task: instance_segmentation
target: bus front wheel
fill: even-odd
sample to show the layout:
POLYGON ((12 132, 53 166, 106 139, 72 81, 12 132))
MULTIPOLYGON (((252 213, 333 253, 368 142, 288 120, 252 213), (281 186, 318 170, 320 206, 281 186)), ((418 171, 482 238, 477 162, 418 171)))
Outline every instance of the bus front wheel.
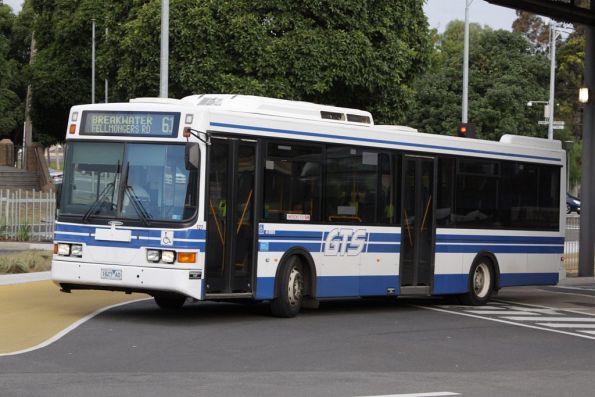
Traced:
POLYGON ((492 264, 490 260, 484 257, 475 261, 471 268, 469 276, 469 291, 459 297, 463 304, 475 306, 485 305, 489 300, 494 292, 495 278, 492 264))
POLYGON ((154 296, 155 303, 163 310, 175 310, 179 309, 183 306, 186 301, 186 296, 177 294, 161 294, 154 296))
POLYGON ((278 296, 271 301, 271 311, 274 316, 288 318, 296 316, 299 312, 302 306, 304 290, 304 273, 298 257, 292 256, 282 268, 277 280, 279 287, 278 296))

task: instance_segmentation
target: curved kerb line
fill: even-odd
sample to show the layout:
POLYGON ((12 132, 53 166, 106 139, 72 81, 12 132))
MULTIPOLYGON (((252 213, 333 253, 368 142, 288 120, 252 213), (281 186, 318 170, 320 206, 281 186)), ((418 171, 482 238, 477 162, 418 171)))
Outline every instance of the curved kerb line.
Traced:
POLYGON ((17 351, 13 352, 5 353, 0 353, 0 357, 12 356, 26 353, 43 348, 57 341, 81 325, 90 320, 96 316, 108 310, 125 305, 139 302, 151 299, 152 298, 145 298, 115 304, 105 307, 101 308, 90 314, 78 320, 53 336, 47 339, 39 344, 32 347, 17 351))

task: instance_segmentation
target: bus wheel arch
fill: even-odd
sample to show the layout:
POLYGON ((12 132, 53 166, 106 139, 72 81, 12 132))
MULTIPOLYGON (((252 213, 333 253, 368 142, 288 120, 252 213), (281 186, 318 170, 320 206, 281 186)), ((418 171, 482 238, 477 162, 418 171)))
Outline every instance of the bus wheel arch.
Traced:
POLYGON ((483 250, 476 255, 471 265, 468 277, 468 289, 467 293, 460 295, 459 298, 463 304, 476 306, 486 304, 493 295, 499 288, 500 271, 498 262, 494 254, 483 250))
POLYGON ((305 248, 301 247, 292 247, 284 253, 279 262, 276 272, 275 280, 274 297, 278 297, 281 289, 279 282, 284 266, 286 266, 293 255, 300 261, 304 274, 305 287, 304 296, 312 298, 316 298, 316 282, 317 278, 316 269, 313 258, 305 248))
POLYGON ((307 258, 300 249, 293 249, 286 252, 282 257, 275 276, 275 296, 271 303, 271 311, 274 316, 287 318, 296 316, 301 309, 304 303, 313 291, 311 285, 311 280, 313 273, 307 258))

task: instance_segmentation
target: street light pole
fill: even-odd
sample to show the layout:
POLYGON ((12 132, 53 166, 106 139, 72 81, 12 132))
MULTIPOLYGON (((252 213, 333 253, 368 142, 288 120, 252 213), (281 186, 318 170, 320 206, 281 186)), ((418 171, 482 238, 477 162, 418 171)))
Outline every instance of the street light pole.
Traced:
POLYGON ((159 96, 163 98, 168 98, 168 63, 169 41, 169 0, 162 0, 161 5, 161 43, 160 66, 160 85, 159 96))
POLYGON ((463 73, 463 87, 462 110, 462 123, 468 123, 468 82, 469 78, 468 74, 469 62, 469 8, 473 0, 466 0, 465 13, 464 38, 464 50, 463 73))
POLYGON ((93 17, 92 22, 92 71, 91 82, 92 84, 91 103, 95 103, 95 20, 93 17))

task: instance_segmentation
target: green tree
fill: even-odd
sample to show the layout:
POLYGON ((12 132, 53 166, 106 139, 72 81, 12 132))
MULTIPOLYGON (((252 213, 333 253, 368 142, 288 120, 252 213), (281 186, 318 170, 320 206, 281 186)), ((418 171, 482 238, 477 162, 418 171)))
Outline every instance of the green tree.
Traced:
MULTIPOLYGON (((544 56, 534 51, 528 41, 522 35, 501 30, 495 30, 472 23, 470 38, 469 103, 469 120, 475 124, 478 137, 486 139, 498 140, 503 134, 515 134, 545 137, 546 130, 536 124, 542 115, 539 109, 526 108, 527 101, 547 98, 548 62, 544 56)), ((460 21, 453 21, 449 25, 435 47, 441 56, 432 58, 438 63, 433 65, 430 71, 418 78, 415 84, 417 106, 411 111, 408 123, 425 132, 452 135, 456 134, 456 127, 460 122, 462 86, 463 34, 464 24, 460 21)))
POLYGON ((22 112, 21 99, 18 93, 20 80, 18 70, 18 62, 10 57, 12 30, 15 18, 10 7, 0 3, 0 138, 12 138, 14 141, 22 122, 22 112))
MULTIPOLYGON (((265 0, 257 2, 246 0, 209 0, 198 2, 191 0, 172 0, 170 6, 170 45, 169 96, 177 98, 194 93, 229 93, 259 95, 361 108, 372 111, 379 122, 391 123, 403 120, 413 100, 412 80, 427 67, 431 51, 427 21, 422 8, 423 0, 389 1, 319 0, 265 0)), ((91 17, 97 19, 98 83, 107 77, 110 83, 110 101, 124 101, 132 97, 157 95, 159 84, 160 0, 124 2, 109 0, 100 3, 92 0, 31 0, 36 16, 35 29, 38 51, 32 71, 34 96, 33 117, 35 129, 58 140, 62 140, 69 106, 90 102, 91 17), (105 27, 109 28, 109 36, 105 37, 105 27)))

